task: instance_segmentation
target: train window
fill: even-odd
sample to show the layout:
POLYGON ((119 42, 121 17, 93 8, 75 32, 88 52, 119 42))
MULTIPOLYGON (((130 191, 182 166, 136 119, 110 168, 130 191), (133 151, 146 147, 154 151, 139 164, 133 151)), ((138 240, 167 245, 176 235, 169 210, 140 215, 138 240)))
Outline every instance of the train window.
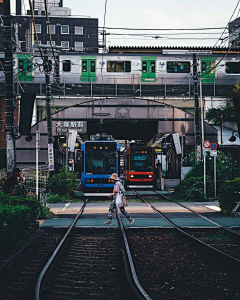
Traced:
POLYGON ((111 173, 116 172, 116 158, 115 154, 116 150, 116 144, 114 143, 108 143, 110 144, 104 143, 99 145, 99 143, 95 144, 96 143, 87 143, 86 146, 85 151, 86 159, 85 172, 87 173, 96 174, 100 174, 111 173))
POLYGON ((24 68, 24 60, 19 60, 18 62, 18 66, 19 72, 23 72, 24 68))
POLYGON ((240 62, 226 62, 226 73, 231 74, 240 74, 240 62))
POLYGON ((142 61, 142 72, 145 73, 147 72, 147 61, 142 61))
POLYGON ((91 72, 95 72, 96 70, 95 69, 95 65, 96 65, 95 61, 91 61, 91 72))
POLYGON ((4 71, 4 61, 5 59, 4 58, 0 58, 0 71, 4 71))
POLYGON ((155 73, 155 61, 152 61, 150 64, 150 71, 151 73, 155 73))
POLYGON ((167 61, 167 73, 189 73, 190 71, 190 62, 176 61, 167 61))
POLYGON ((32 72, 33 68, 33 64, 31 60, 30 62, 28 59, 27 64, 27 72, 30 72, 28 73, 32 72))
POLYGON ((139 149, 137 150, 131 150, 130 153, 130 171, 137 172, 152 172, 153 168, 152 163, 152 149, 144 150, 146 149, 139 149))
POLYGON ((207 63, 206 62, 202 62, 201 65, 202 73, 205 73, 207 70, 207 63))
POLYGON ((71 70, 71 61, 69 60, 63 60, 63 72, 70 72, 71 70))
POLYGON ((84 60, 82 62, 82 72, 87 72, 87 62, 88 61, 84 60))
POLYGON ((129 61, 108 61, 107 64, 107 72, 131 72, 131 62, 129 61))

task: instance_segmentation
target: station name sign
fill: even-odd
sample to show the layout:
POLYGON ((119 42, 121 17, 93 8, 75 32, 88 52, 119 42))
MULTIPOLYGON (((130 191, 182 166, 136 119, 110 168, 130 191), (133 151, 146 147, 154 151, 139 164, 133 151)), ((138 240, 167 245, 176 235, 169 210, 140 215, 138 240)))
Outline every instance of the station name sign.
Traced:
POLYGON ((87 131, 87 121, 83 121, 79 120, 75 121, 76 120, 72 121, 65 120, 61 121, 53 121, 53 126, 55 129, 57 134, 58 133, 68 133, 70 129, 71 130, 75 130, 78 132, 82 133, 86 133, 87 131))

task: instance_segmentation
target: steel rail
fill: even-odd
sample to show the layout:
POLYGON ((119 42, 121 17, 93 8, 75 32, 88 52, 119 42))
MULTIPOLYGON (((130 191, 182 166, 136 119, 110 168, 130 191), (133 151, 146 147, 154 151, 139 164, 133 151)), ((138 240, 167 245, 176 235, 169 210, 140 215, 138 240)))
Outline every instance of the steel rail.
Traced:
POLYGON ((240 233, 223 225, 201 214, 196 212, 190 208, 181 203, 179 203, 171 199, 164 195, 162 195, 159 193, 155 191, 155 193, 159 195, 161 197, 166 199, 171 202, 176 204, 190 211, 196 215, 202 218, 223 229, 239 237, 240 237, 240 233))
POLYGON ((87 198, 74 220, 69 227, 63 238, 62 238, 60 242, 51 256, 39 275, 35 286, 35 300, 40 300, 41 298, 41 288, 42 282, 46 273, 51 265, 52 265, 56 257, 59 253, 63 246, 66 240, 69 236, 71 231, 76 224, 78 220, 82 214, 87 204, 88 200, 87 198))
POLYGON ((194 237, 183 230, 160 211, 154 207, 151 203, 147 202, 144 198, 135 191, 134 191, 137 196, 145 203, 149 206, 156 212, 161 215, 161 217, 165 219, 166 221, 172 225, 174 229, 175 229, 181 233, 204 246, 207 247, 212 250, 216 253, 216 252, 226 258, 230 259, 231 262, 235 262, 240 263, 240 260, 214 247, 194 237))
POLYGON ((117 208, 116 210, 119 227, 120 227, 126 250, 127 255, 133 279, 136 286, 142 297, 141 298, 141 299, 152 300, 150 297, 143 288, 138 279, 135 269, 131 253, 126 235, 123 223, 117 208))

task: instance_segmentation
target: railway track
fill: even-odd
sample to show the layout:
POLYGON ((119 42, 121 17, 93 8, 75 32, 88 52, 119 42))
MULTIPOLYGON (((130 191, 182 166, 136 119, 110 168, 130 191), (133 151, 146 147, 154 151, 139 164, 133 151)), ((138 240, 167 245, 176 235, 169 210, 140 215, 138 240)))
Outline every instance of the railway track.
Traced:
POLYGON ((118 213, 118 222, 120 230, 107 228, 102 232, 94 229, 81 232, 75 228, 76 223, 83 213, 88 201, 85 201, 78 214, 62 238, 60 234, 46 235, 41 247, 29 257, 25 259, 22 263, 6 281, 2 294, 4 300, 23 300, 77 299, 94 299, 139 300, 151 300, 140 284, 136 274, 122 221, 118 213))
POLYGON ((203 215, 196 212, 182 204, 173 201, 164 195, 164 198, 190 211, 194 214, 208 221, 218 227, 219 231, 218 232, 214 231, 213 233, 207 233, 203 230, 190 234, 178 226, 174 223, 173 219, 168 218, 165 214, 149 202, 144 199, 138 192, 134 191, 134 192, 138 198, 149 206, 157 213, 163 218, 175 229, 180 233, 184 235, 205 247, 208 247, 209 250, 214 251, 218 255, 232 263, 240 264, 240 255, 239 251, 240 247, 239 240, 240 235, 237 231, 230 229, 207 217, 203 215))
POLYGON ((133 300, 142 299, 151 300, 138 281, 123 225, 118 213, 118 220, 123 240, 120 235, 111 230, 104 236, 98 236, 95 230, 90 234, 73 234, 74 227, 78 219, 83 212, 85 203, 81 210, 45 266, 39 275, 35 289, 35 300, 48 299, 80 299, 100 299, 133 300))

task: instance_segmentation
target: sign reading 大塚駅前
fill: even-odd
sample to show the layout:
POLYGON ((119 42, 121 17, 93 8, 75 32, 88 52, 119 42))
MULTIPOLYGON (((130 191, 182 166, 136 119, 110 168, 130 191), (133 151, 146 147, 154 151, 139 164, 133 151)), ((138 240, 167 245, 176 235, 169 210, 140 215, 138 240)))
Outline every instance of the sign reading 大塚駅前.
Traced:
POLYGON ((72 121, 65 120, 61 121, 53 121, 53 128, 55 128, 57 134, 58 133, 68 133, 70 129, 71 130, 75 130, 78 132, 82 133, 86 133, 87 131, 87 121, 83 121, 79 120, 75 121, 76 120, 72 121))

